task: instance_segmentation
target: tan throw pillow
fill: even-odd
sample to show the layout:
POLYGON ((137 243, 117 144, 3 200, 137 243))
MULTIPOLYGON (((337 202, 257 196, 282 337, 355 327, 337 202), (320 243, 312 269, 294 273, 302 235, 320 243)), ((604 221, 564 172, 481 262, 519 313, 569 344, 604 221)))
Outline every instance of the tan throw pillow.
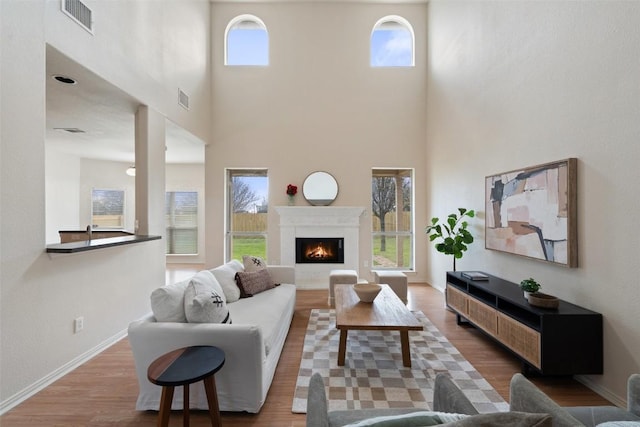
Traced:
POLYGON ((244 254, 243 259, 244 272, 252 272, 265 269, 267 265, 265 261, 261 257, 245 255, 244 254))
POLYGON ((240 291, 240 298, 246 298, 275 287, 272 279, 267 269, 263 269, 252 272, 240 272, 236 273, 236 282, 240 291))

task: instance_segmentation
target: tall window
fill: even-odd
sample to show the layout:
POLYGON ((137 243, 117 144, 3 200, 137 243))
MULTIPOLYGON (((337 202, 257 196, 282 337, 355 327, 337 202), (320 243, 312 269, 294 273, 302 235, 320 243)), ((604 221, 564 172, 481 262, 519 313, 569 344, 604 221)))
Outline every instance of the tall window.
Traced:
POLYGON ((266 259, 267 249, 268 178, 266 169, 244 170, 227 170, 227 241, 226 260, 235 259, 242 259, 242 255, 253 255, 262 257, 266 259))
POLYGON ((414 262, 413 251, 414 247, 413 206, 413 171, 409 169, 372 169, 372 209, 373 269, 413 270, 414 262))
POLYGON ((198 219, 197 215, 198 207, 198 192, 181 192, 166 192, 165 199, 166 244, 166 254, 198 254, 198 219))
POLYGON ((399 16, 391 15, 379 20, 374 26, 371 34, 370 45, 370 65, 373 67, 411 67, 415 65, 415 39, 413 29, 410 23, 405 19, 399 16))
POLYGON ((225 65, 234 66, 242 65, 265 66, 269 64, 269 39, 267 29, 263 21, 257 17, 252 15, 240 15, 229 22, 225 32, 225 65))
POLYGON ((124 210, 125 190, 98 189, 94 188, 92 191, 92 228, 113 228, 124 229, 124 210))

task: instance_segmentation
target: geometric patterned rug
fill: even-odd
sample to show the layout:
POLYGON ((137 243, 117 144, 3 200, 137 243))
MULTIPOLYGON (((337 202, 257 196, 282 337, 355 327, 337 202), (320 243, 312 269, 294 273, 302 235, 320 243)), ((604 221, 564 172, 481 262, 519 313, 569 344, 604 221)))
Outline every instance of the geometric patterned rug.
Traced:
POLYGON ((404 408, 431 409, 433 401, 433 385, 436 374, 447 373, 481 413, 508 411, 508 405, 495 390, 439 331, 421 311, 413 312, 424 325, 424 331, 410 331, 409 336, 412 367, 403 367, 399 333, 395 331, 349 331, 344 366, 336 366, 340 331, 335 328, 335 314, 333 309, 312 309, 305 337, 301 363, 292 408, 293 413, 306 413, 306 402, 309 380, 313 373, 319 372, 324 379, 329 410, 372 408, 404 408))

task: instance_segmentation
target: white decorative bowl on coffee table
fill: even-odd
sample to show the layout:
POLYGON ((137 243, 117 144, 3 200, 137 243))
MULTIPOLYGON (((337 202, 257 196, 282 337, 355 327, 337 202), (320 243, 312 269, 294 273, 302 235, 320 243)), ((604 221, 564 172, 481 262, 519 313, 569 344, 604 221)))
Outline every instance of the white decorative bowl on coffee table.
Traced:
POLYGON ((374 300, 381 290, 381 286, 378 284, 374 284, 364 283, 362 284, 354 284, 353 288, 360 300, 360 301, 370 303, 374 300))

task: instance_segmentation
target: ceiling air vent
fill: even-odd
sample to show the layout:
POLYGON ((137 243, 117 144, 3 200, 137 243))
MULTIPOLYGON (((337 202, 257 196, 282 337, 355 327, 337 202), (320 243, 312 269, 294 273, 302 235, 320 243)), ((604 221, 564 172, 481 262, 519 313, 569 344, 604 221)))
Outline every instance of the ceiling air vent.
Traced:
POLYGON ((76 22, 86 30, 92 34, 93 34, 92 22, 92 11, 83 3, 79 0, 61 0, 62 5, 62 11, 76 22))
POLYGON ((179 89, 178 100, 179 105, 180 105, 187 110, 189 110, 189 97, 186 93, 179 89))

